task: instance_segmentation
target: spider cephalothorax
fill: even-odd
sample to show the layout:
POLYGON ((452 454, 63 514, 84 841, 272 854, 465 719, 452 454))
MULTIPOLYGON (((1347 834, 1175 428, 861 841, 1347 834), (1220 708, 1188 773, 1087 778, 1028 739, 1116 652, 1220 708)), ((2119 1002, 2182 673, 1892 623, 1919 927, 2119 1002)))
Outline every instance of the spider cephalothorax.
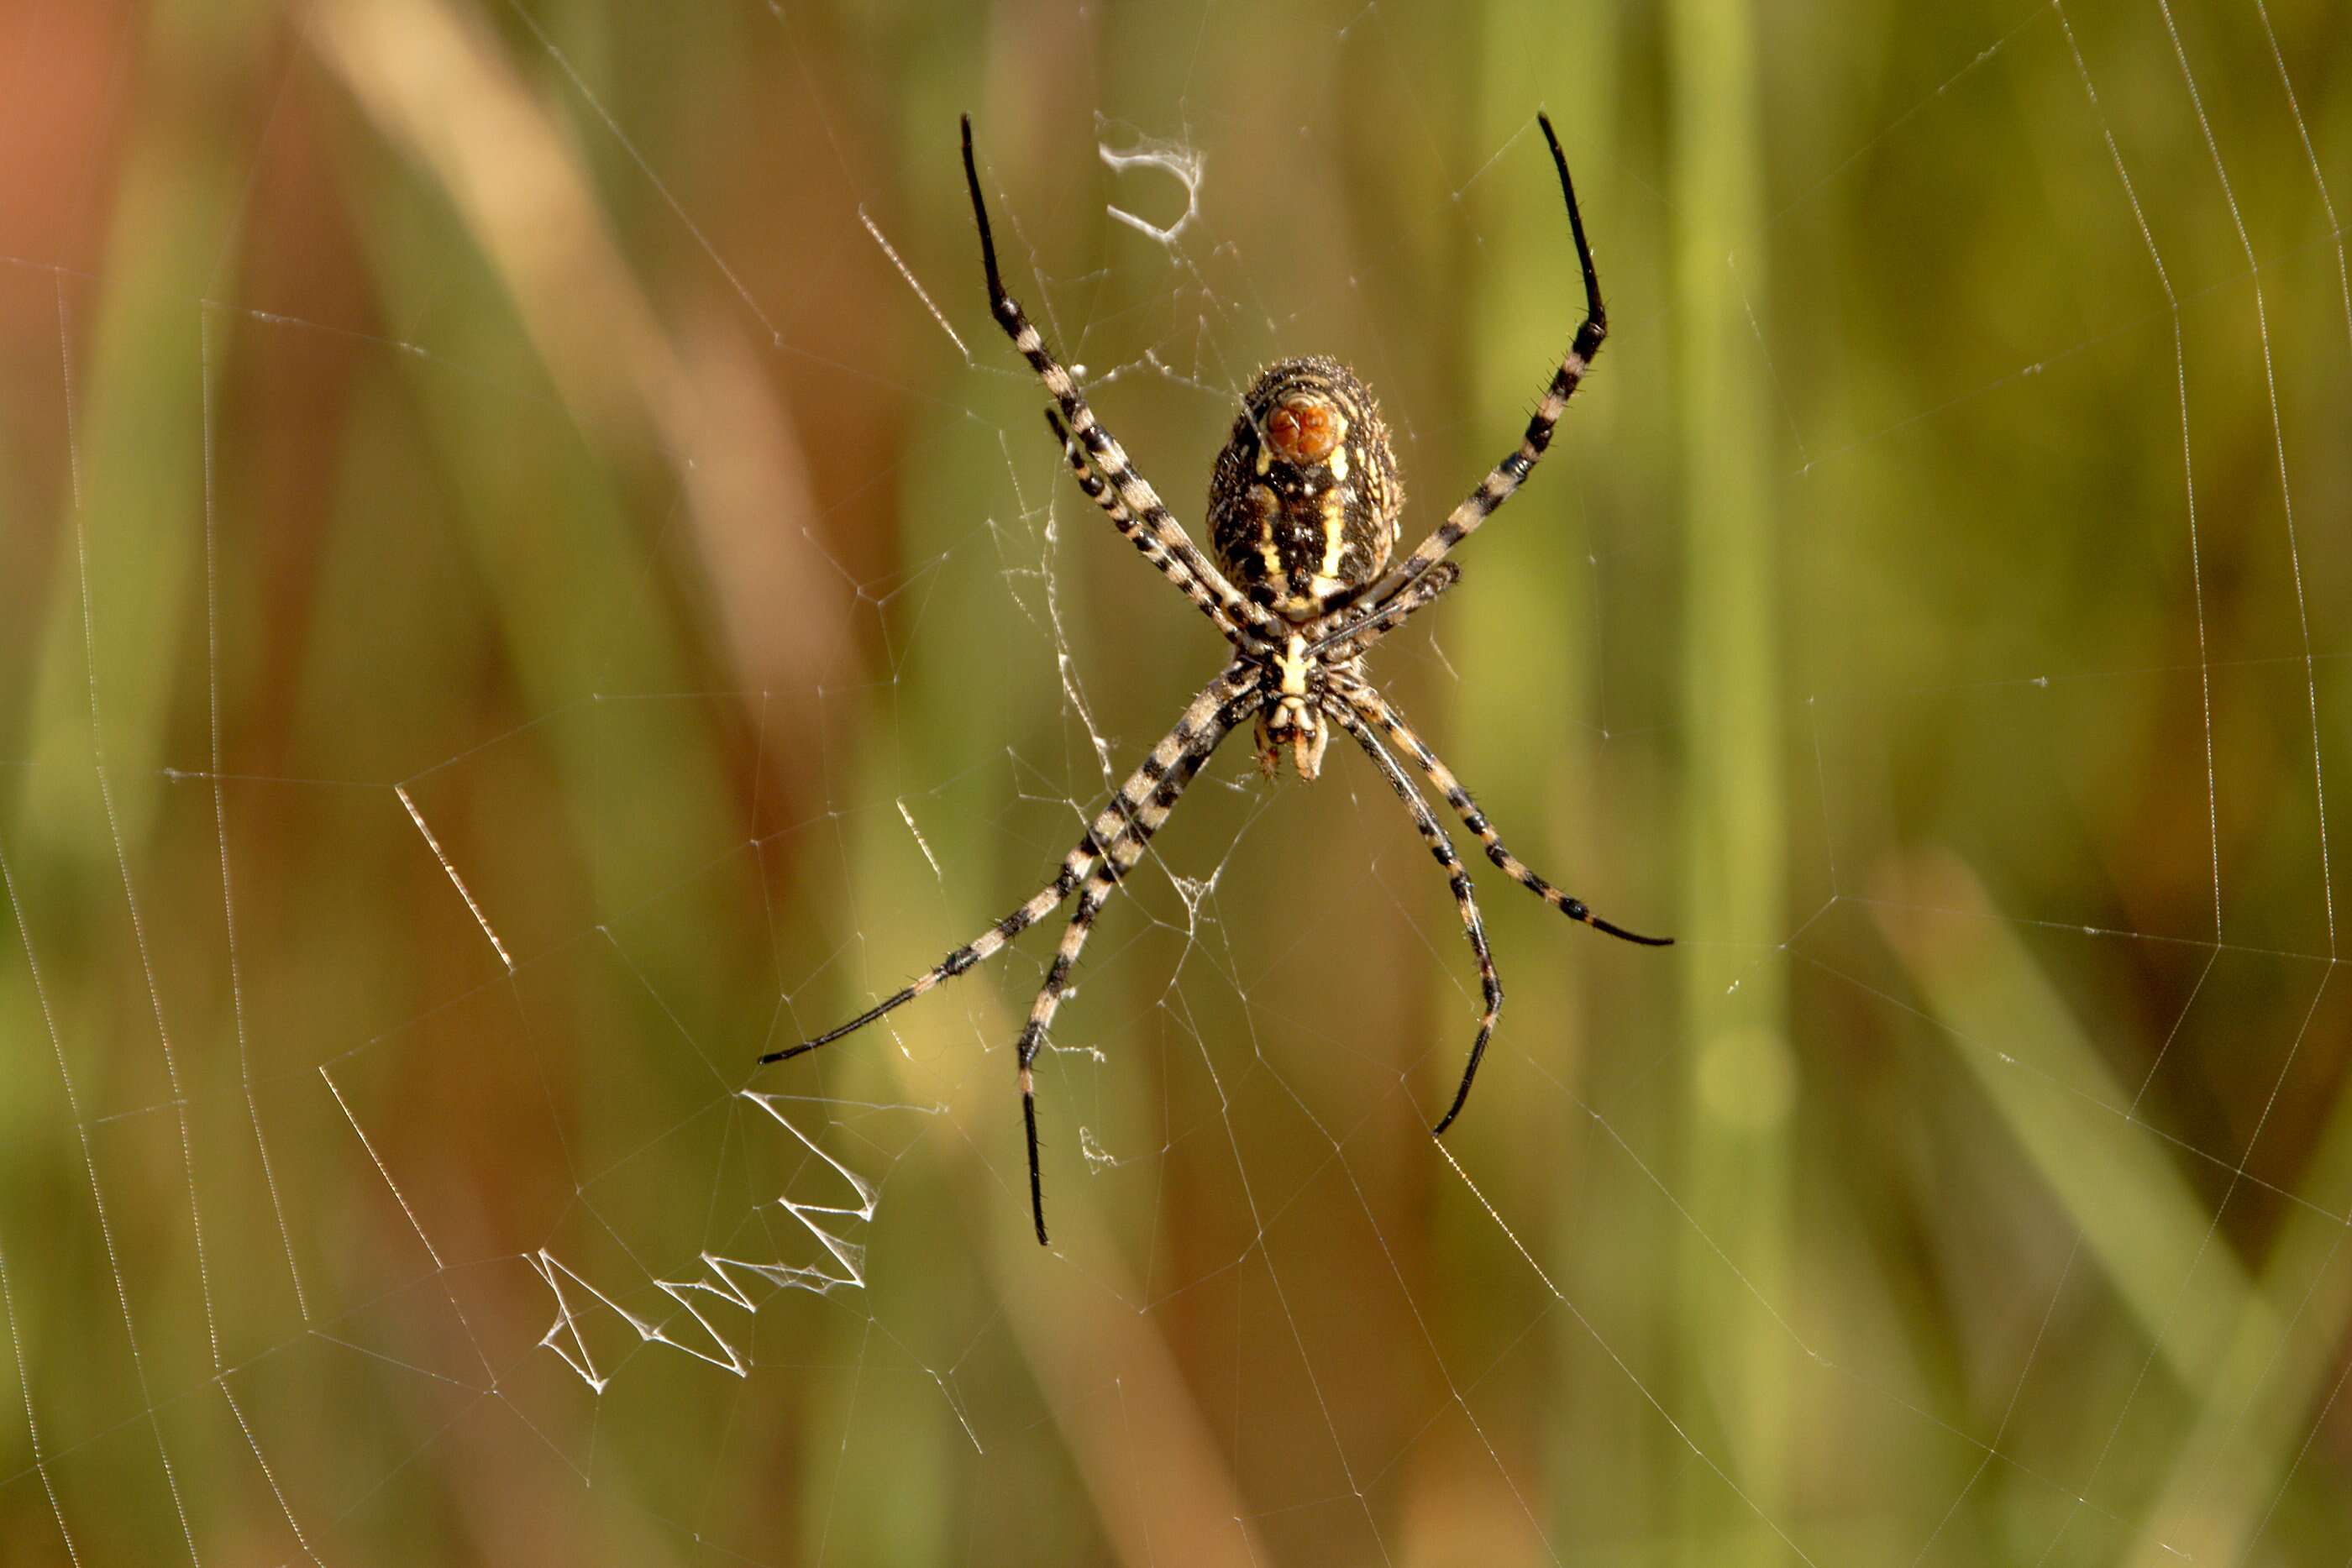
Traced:
POLYGON ((1318 357, 1280 361, 1263 371, 1246 394, 1231 438, 1216 462, 1209 493, 1210 543, 1220 569, 1245 597, 1293 622, 1307 622, 1351 600, 1380 578, 1395 546, 1403 497, 1391 446, 1376 402, 1353 372, 1337 360, 1318 357))
POLYGON ((1318 776, 1328 733, 1318 714, 1357 671, 1353 658, 1335 666, 1314 652, 1306 632, 1293 631, 1281 648, 1265 660, 1262 684, 1271 688, 1256 716, 1256 747, 1262 768, 1269 779, 1277 775, 1286 754, 1291 758, 1302 780, 1311 782, 1318 776))
POLYGON ((1391 569, 1403 494, 1386 429, 1370 392, 1342 363, 1320 358, 1279 361, 1256 378, 1213 475, 1209 512, 1213 562, 1200 550, 1096 417, 1072 376, 1003 285, 966 119, 961 149, 994 316, 1055 402, 1047 415, 1078 485, 1138 550, 1194 603, 1232 645, 1233 657, 1091 822, 1052 880, 1023 904, 899 990, 842 1026, 761 1060, 783 1061, 838 1040, 988 958, 1075 894, 1079 903, 1035 999, 1016 1051, 1036 1238, 1045 1242, 1033 1067, 1094 920, 1171 812, 1182 790, 1235 727, 1255 718, 1261 760, 1271 774, 1286 754, 1304 779, 1316 778, 1332 728, 1354 740, 1412 816, 1420 837, 1446 873, 1480 974, 1484 1011, 1460 1083, 1433 1133, 1442 1134, 1464 1107, 1503 999, 1469 877, 1444 828, 1393 753, 1402 750, 1445 799, 1497 868, 1570 918, 1633 943, 1664 944, 1613 925, 1518 862, 1447 767, 1363 674, 1365 652, 1460 579, 1446 554, 1517 489, 1533 468, 1607 330, 1597 279, 1564 157, 1548 118, 1538 115, 1563 191, 1582 277, 1587 312, 1518 444, 1402 562, 1391 569))

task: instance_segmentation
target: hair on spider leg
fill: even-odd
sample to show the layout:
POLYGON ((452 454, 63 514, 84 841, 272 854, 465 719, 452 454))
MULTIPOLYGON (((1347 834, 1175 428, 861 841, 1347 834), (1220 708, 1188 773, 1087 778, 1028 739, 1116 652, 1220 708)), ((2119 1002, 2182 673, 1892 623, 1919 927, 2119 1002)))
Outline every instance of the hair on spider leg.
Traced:
POLYGON ((1076 483, 1120 536, 1208 618, 1229 645, 1230 659, 1099 810, 1045 885, 903 988, 838 1027, 759 1060, 780 1062, 835 1042, 984 962, 1075 895, 1078 899, 1018 1040, 1017 1062, 1034 1228, 1046 1244, 1034 1069, 1094 923, 1192 782, 1236 727, 1252 723, 1261 763, 1275 776, 1287 758, 1306 782, 1315 779, 1332 727, 1349 735, 1397 797, 1447 878, 1482 979, 1483 1016, 1456 1090, 1432 1134, 1442 1134, 1463 1111, 1495 1028, 1503 996, 1468 873, 1447 831, 1398 757, 1410 761, 1505 874, 1571 919, 1631 944, 1669 945, 1606 920, 1512 855, 1465 787, 1370 681, 1362 662, 1380 640, 1444 596, 1461 578, 1450 553, 1527 482, 1606 337, 1606 319, 1591 252, 1563 152, 1547 114, 1538 116, 1560 185, 1583 285, 1585 311, 1516 445, 1403 559, 1393 564, 1405 495, 1391 440, 1375 398, 1348 365, 1328 357, 1286 358, 1265 367, 1251 384, 1210 479, 1204 553, 1095 414, 1074 371, 1061 363, 1003 284, 966 115, 961 148, 992 313, 1052 400, 1044 415, 1076 483))

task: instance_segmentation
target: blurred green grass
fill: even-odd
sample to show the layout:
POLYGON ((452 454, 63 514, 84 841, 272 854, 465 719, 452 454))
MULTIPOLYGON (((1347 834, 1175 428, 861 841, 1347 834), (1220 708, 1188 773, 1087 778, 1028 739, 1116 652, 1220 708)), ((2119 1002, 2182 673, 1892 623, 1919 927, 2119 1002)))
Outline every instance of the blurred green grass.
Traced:
POLYGON ((2329 6, 1284 10, 337 4, 20 7, 1 205, 0 847, 14 926, 0 969, 0 1296, 24 1398, 0 1401, 0 1531, 9 1560, 1371 1562, 2338 1562, 2352 1552, 2345 1375, 2352 1094, 2317 787, 2346 766, 2352 310, 2330 199, 2352 184, 2351 51, 2329 6), (1510 1001, 1477 1094, 1443 1154, 1424 1138, 1476 1015, 1449 899, 1387 792, 1342 758, 1315 789, 1260 787, 1241 745, 1204 778, 1098 933, 1041 1074, 1055 1253, 1029 1243, 1007 1046, 1039 971, 1038 938, 871 1034, 755 1080, 754 1056, 837 1020, 1013 904, 1215 664, 1214 643, 1067 486, 1017 359, 985 320, 953 129, 971 110, 1015 285, 1179 514, 1192 517, 1239 385, 1276 353, 1339 352, 1381 392, 1424 525, 1509 445, 1575 318, 1574 267, 1531 117, 1548 105, 1574 161, 1612 308, 1612 343, 1531 487, 1464 553, 1466 584, 1378 667, 1528 861, 1676 949, 1656 956, 1592 939, 1487 875, 1483 902, 1510 1001), (711 1258, 838 1266, 776 1196, 831 1206, 864 1288, 721 1298, 711 1258), (1106 215, 1177 212, 1178 184, 1097 156, 1150 136, 1202 157, 1199 215, 1171 251, 1106 215), (750 1083, 866 1184, 862 1193, 734 1093, 750 1083))

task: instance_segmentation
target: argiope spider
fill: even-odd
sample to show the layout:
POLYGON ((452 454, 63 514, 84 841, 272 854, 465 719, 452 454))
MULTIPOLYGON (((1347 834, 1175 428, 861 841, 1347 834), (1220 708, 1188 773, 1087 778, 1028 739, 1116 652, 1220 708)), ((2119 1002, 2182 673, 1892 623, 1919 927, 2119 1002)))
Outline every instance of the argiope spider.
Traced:
POLYGON ((1032 1068, 1093 923, 1194 776, 1234 727, 1253 718, 1259 758, 1271 778, 1286 752, 1304 781, 1317 778, 1332 724, 1359 744, 1406 809, 1448 880, 1480 974, 1484 1010, 1459 1087, 1432 1134, 1443 1134, 1461 1112, 1495 1027, 1503 997, 1469 878, 1444 829, 1390 748, 1402 749, 1444 796, 1501 871, 1570 917, 1631 943, 1667 945, 1614 925, 1530 870, 1507 851, 1471 795, 1363 674, 1362 658, 1378 641, 1457 583, 1461 569, 1444 558, 1518 488, 1538 462, 1606 332, 1605 312, 1566 161, 1547 115, 1538 115, 1562 188, 1582 276, 1587 311, 1519 443, 1401 564, 1390 570, 1403 497, 1396 462, 1376 403, 1352 371, 1328 357, 1277 361, 1257 377, 1213 473, 1208 517, 1215 563, 1204 557, 1094 414, 1076 383, 1003 286, 974 161, 969 117, 962 123, 962 153, 994 316, 1055 401, 1045 414, 1079 486, 1145 558, 1193 601, 1232 644, 1235 654, 1096 817, 1045 887, 903 988, 844 1025, 760 1060, 779 1062, 835 1041, 984 961, 1076 893, 1079 901, 1017 1042, 1035 1235, 1045 1243, 1032 1068))

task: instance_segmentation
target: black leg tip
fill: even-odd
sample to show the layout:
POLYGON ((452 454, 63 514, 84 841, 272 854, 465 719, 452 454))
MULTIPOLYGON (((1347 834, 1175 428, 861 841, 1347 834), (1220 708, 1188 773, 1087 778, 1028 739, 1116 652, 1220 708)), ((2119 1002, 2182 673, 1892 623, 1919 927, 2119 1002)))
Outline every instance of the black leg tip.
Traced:
POLYGON ((764 1054, 758 1060, 761 1065, 783 1061, 812 1051, 817 1042, 803 1042, 794 1046, 764 1054))
POLYGON ((1570 898, 1561 904, 1562 910, 1569 917, 1618 939, 1643 946, 1662 946, 1674 945, 1674 938, 1639 934, 1615 925, 1594 915, 1581 900, 1570 898))
POLYGON ((983 258, 992 305, 1001 312, 1006 301, 983 198, 977 172, 971 118, 968 113, 961 115, 962 160, 983 254, 983 258))
POLYGON ((1023 1107, 1034 1224, 1036 1237, 1041 1247, 1050 1245, 1044 1216, 1040 1146, 1037 1132, 1034 1098, 1026 1086, 1030 1055, 1034 1048, 1025 1035, 1022 1043, 1024 1053, 1022 1060, 1024 1078, 1023 1107))
POLYGON ((1586 289, 1589 323, 1605 333, 1605 315, 1600 296, 1597 277, 1565 154, 1547 111, 1538 111, 1538 120, 1557 168, 1586 289))
POLYGON ((1674 945, 1674 938, 1640 934, 1616 925, 1607 921, 1587 915, 1584 922, 1606 935, 1633 944, 1659 947, 1674 945))

